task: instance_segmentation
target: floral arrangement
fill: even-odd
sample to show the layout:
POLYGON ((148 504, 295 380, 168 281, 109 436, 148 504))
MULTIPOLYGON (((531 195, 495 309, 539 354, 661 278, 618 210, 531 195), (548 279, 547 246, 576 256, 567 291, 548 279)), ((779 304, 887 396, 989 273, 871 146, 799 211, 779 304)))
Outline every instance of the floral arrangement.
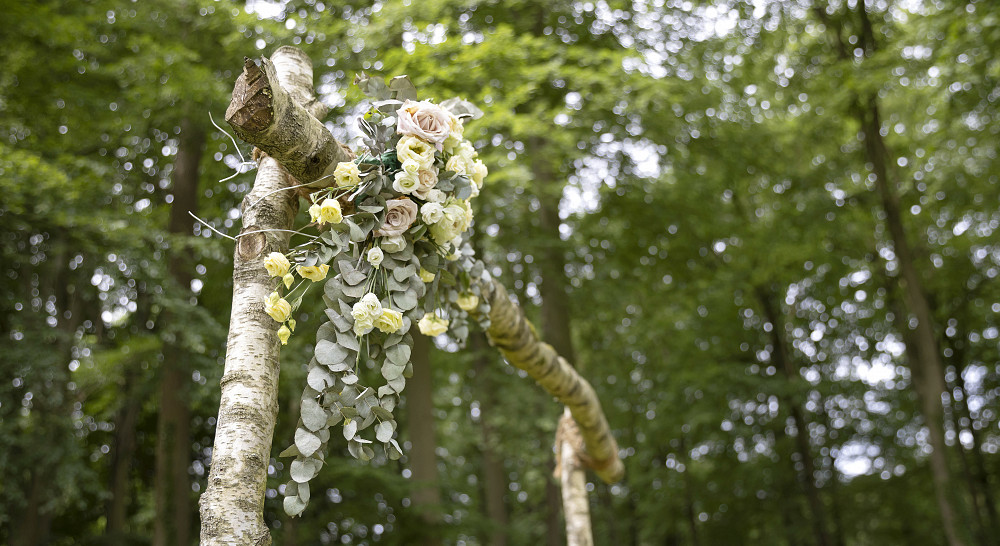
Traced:
POLYGON ((280 455, 293 457, 283 505, 289 515, 301 514, 309 500, 309 482, 321 469, 333 426, 340 425, 351 455, 365 461, 376 458, 375 441, 388 459, 397 460, 403 453, 395 438, 394 409, 411 373, 412 325, 423 335, 434 336, 447 333, 461 344, 467 336, 470 312, 485 326, 489 309, 479 292, 477 280, 488 279, 488 273, 463 238, 473 223, 470 201, 478 195, 488 171, 470 142, 463 137, 464 122, 483 114, 466 100, 418 101, 416 91, 405 76, 386 82, 361 75, 354 81, 373 102, 359 123, 365 145, 354 161, 337 164, 331 175, 336 184, 309 194, 309 227, 318 230, 305 244, 292 248, 288 255, 273 253, 264 260, 268 273, 281 281, 264 304, 266 312, 280 324, 277 335, 284 345, 297 327, 291 316, 313 284, 322 283, 328 321, 320 325, 301 400, 301 413, 293 444, 280 455), (385 382, 376 388, 368 383, 377 370, 385 382))

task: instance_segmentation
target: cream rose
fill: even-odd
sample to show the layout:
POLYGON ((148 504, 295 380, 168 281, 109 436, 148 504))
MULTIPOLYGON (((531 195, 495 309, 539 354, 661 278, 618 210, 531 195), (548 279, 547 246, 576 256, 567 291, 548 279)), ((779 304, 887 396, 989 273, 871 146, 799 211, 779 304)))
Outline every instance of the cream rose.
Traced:
POLYGON ((337 186, 342 188, 356 186, 360 181, 360 173, 358 165, 352 162, 341 162, 336 166, 334 173, 334 178, 337 186))
POLYGON ((285 322, 290 316, 292 311, 291 306, 287 301, 279 296, 277 292, 273 292, 265 303, 265 312, 277 322, 285 322))
POLYGON ((468 209, 459 202, 453 202, 444 208, 442 220, 432 225, 429 230, 432 237, 437 243, 442 245, 451 241, 465 231, 471 224, 471 215, 468 209))
POLYGON ((381 228, 375 231, 374 235, 378 237, 383 236, 390 236, 401 235, 412 225, 416 218, 418 211, 418 206, 414 201, 407 199, 394 199, 386 201, 386 208, 387 210, 385 220, 381 228))
POLYGON ((472 312, 477 308, 479 300, 476 294, 466 293, 459 296, 456 303, 457 303, 458 307, 467 312, 472 312))
POLYGON ((273 252, 264 259, 264 265, 266 269, 271 277, 282 277, 287 274, 290 268, 290 263, 283 253, 273 252))
POLYGON ((417 137, 433 144, 438 150, 442 150, 442 144, 452 131, 451 114, 438 106, 427 101, 416 102, 407 100, 397 112, 397 133, 417 137))
POLYGON ((326 264, 323 264, 319 266, 297 266, 296 270, 300 276, 314 282, 322 281, 327 276, 330 266, 326 264))
POLYGON ((383 309, 382 315, 375 319, 373 325, 384 333, 394 333, 403 327, 403 318, 401 312, 391 309, 383 309))
POLYGON ((434 163, 434 147, 424 141, 412 136, 405 136, 400 139, 396 146, 397 158, 402 164, 404 170, 411 173, 415 173, 422 168, 428 168, 434 163))
POLYGON ((449 321, 428 312, 418 323, 419 331, 423 334, 429 336, 436 336, 444 333, 448 330, 449 321))

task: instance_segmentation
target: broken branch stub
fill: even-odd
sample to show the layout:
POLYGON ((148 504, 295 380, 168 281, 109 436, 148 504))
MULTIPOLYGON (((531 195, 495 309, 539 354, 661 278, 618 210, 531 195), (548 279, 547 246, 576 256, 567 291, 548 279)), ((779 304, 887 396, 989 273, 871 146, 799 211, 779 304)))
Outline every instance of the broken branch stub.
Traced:
MULTIPOLYGON (((268 155, 274 158, 298 181, 319 188, 333 185, 332 174, 338 163, 352 160, 351 153, 335 139, 322 122, 289 94, 279 80, 273 61, 263 57, 258 60, 246 58, 243 72, 237 79, 226 115, 226 120, 240 139, 253 144, 268 155)), ((323 111, 322 105, 313 99, 309 103, 318 114, 323 111)))

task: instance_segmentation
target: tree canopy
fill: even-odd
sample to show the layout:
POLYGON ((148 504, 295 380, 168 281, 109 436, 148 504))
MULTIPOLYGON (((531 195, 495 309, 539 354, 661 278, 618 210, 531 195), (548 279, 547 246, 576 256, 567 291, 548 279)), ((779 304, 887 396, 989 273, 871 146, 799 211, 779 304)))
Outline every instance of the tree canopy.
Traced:
MULTIPOLYGON (((465 129, 491 174, 475 204, 476 251, 505 283, 541 338, 563 353, 595 387, 620 450, 627 478, 614 486, 588 475, 594 536, 597 544, 991 544, 999 532, 1000 427, 1000 189, 1000 19, 987 1, 504 1, 267 2, 94 0, 87 2, 4 2, 7 31, 0 35, 0 386, 0 542, 12 544, 173 544, 197 537, 197 499, 207 485, 232 294, 233 243, 212 231, 235 236, 241 202, 253 183, 252 148, 219 129, 245 57, 270 56, 281 44, 298 46, 312 57, 317 93, 330 112, 322 121, 342 143, 359 146, 356 75, 408 76, 422 95, 439 100, 461 95, 485 112, 465 129)), ((290 460, 277 455, 293 438, 322 304, 305 302, 295 315, 301 329, 282 350, 278 422, 268 470, 264 517, 277 544, 554 543, 552 445, 562 408, 473 334, 462 352, 447 335, 436 338, 428 365, 434 484, 415 479, 416 398, 397 409, 402 459, 357 462, 343 445, 332 446, 302 518, 288 518, 281 506, 290 460), (429 486, 440 493, 430 516, 413 508, 415 493, 429 486)))

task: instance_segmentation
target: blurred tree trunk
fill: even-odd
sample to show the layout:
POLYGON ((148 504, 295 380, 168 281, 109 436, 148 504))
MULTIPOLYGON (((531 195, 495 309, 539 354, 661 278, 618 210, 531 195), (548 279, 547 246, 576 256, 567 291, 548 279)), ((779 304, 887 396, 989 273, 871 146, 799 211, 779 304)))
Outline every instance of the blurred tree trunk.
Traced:
POLYGON ((106 514, 107 522, 105 530, 105 539, 110 544, 125 544, 128 533, 128 510, 130 498, 130 479, 132 463, 136 449, 136 431, 140 410, 140 401, 136 393, 136 372, 130 368, 124 372, 124 383, 121 390, 125 401, 115 417, 114 439, 112 446, 110 492, 106 514))
POLYGON ((408 454, 412 473, 413 488, 411 495, 413 506, 428 525, 429 532, 424 535, 424 544, 431 545, 440 544, 440 539, 434 529, 439 524, 441 505, 438 470, 435 451, 436 441, 434 428, 433 377, 431 366, 430 351, 432 343, 431 339, 423 335, 413 335, 414 341, 411 356, 413 375, 408 381, 406 397, 411 448, 408 454))
MULTIPOLYGON (((905 337, 914 387, 929 434, 931 448, 930 461, 936 500, 946 541, 951 546, 961 546, 956 511, 949 497, 952 487, 943 427, 944 419, 941 396, 945 392, 944 371, 931 310, 902 216, 896 180, 890 178, 889 169, 894 160, 881 132, 882 122, 877 91, 857 94, 851 113, 858 122, 863 143, 863 153, 878 194, 899 272, 897 279, 907 313, 900 317, 899 327, 905 337)), ((855 2, 853 13, 849 5, 836 19, 821 5, 813 6, 813 12, 826 27, 838 56, 843 63, 855 63, 854 49, 859 49, 865 59, 870 59, 878 49, 876 34, 867 10, 867 2, 855 2), (856 44, 845 44, 845 31, 856 38, 856 44), (847 21, 853 21, 857 28, 846 28, 847 21)))
MULTIPOLYGON (((157 427, 155 502, 157 516, 155 520, 153 546, 165 546, 190 543, 192 507, 191 498, 191 480, 187 470, 190 464, 190 411, 187 398, 190 370, 179 326, 183 319, 177 310, 168 311, 164 319, 165 328, 174 333, 172 341, 164 344, 157 427)), ((182 122, 177 153, 171 180, 173 200, 170 212, 168 231, 174 238, 169 259, 168 268, 179 296, 189 296, 192 277, 188 250, 181 243, 183 238, 192 236, 194 220, 188 212, 197 213, 199 166, 205 143, 205 133, 199 126, 186 117, 182 122)))
MULTIPOLYGON (((794 440, 797 454, 802 464, 802 471, 797 474, 809 507, 811 525, 816 544, 820 546, 831 546, 831 541, 826 529, 825 516, 826 511, 815 482, 815 466, 807 422, 798 397, 799 392, 797 388, 792 388, 793 395, 782 397, 788 406, 796 428, 794 440)), ((772 326, 770 334, 772 346, 772 360, 781 372, 790 386, 799 386, 802 382, 799 372, 791 357, 785 336, 785 320, 777 302, 773 289, 757 287, 756 292, 764 313, 764 317, 772 326)))
POLYGON ((700 542, 699 538, 697 516, 694 500, 694 486, 691 476, 691 467, 684 433, 679 437, 678 458, 679 462, 684 465, 683 480, 684 486, 683 494, 685 510, 689 533, 691 546, 699 546, 700 542))
POLYGON ((489 370, 488 343, 484 334, 480 332, 471 332, 469 340, 469 348, 474 356, 474 367, 477 379, 476 384, 481 386, 481 392, 478 397, 480 405, 481 448, 483 475, 483 494, 486 514, 491 524, 491 531, 487 545, 492 546, 507 546, 507 536, 508 515, 504 500, 508 485, 502 456, 496 452, 500 440, 490 421, 496 408, 493 382, 488 379, 489 370))

